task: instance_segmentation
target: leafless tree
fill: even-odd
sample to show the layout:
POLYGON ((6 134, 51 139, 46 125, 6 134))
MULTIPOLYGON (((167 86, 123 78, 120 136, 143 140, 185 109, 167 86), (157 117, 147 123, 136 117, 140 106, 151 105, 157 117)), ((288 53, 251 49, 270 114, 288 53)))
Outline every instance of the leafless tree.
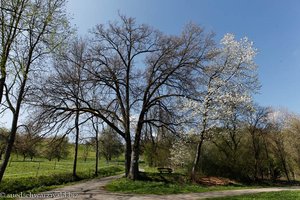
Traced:
POLYGON ((28 124, 22 126, 18 128, 18 132, 14 146, 15 151, 19 154, 19 153, 23 155, 23 159, 25 162, 26 157, 30 157, 31 161, 38 155, 38 151, 37 148, 39 144, 39 143, 42 139, 39 135, 39 130, 36 126, 35 128, 32 123, 28 123, 28 124))
POLYGON ((45 122, 52 124, 51 126, 60 129, 63 124, 68 124, 73 122, 74 126, 70 126, 71 130, 75 130, 75 145, 73 169, 73 176, 76 177, 76 173, 79 141, 80 133, 80 125, 87 120, 80 120, 82 112, 81 110, 81 101, 89 97, 90 95, 89 82, 83 70, 87 62, 86 57, 86 42, 82 39, 78 39, 74 38, 66 48, 59 52, 54 56, 53 67, 49 69, 49 77, 41 79, 34 85, 35 92, 30 95, 28 99, 28 103, 38 105, 39 115, 37 116, 45 122))
POLYGON ((270 113, 270 109, 269 108, 261 107, 256 105, 254 110, 250 110, 247 114, 247 127, 249 134, 250 132, 251 139, 252 149, 254 160, 254 165, 253 163, 254 171, 254 179, 258 179, 259 170, 261 165, 261 155, 263 151, 262 140, 262 131, 267 128, 269 123, 268 118, 270 113))
MULTIPOLYGON (((193 71, 197 65, 210 59, 207 54, 212 47, 212 35, 206 33, 198 26, 189 23, 180 36, 171 36, 165 35, 145 25, 138 25, 133 18, 121 17, 121 22, 109 23, 108 27, 99 24, 92 32, 93 36, 91 40, 86 62, 82 66, 81 79, 84 83, 79 96, 66 92, 68 84, 64 81, 72 79, 74 73, 60 73, 59 75, 65 77, 60 81, 51 83, 48 88, 43 85, 41 96, 47 96, 38 103, 40 107, 51 109, 57 113, 89 113, 101 119, 125 140, 125 173, 130 178, 135 180, 138 176, 138 166, 141 136, 146 123, 152 126, 169 128, 182 122, 175 117, 177 98, 193 96, 195 89, 193 71), (148 115, 147 113, 154 113, 159 110, 163 111, 167 117, 160 118, 156 115, 148 115), (74 103, 81 105, 74 107, 74 103)), ((50 75, 49 81, 46 85, 55 79, 50 75)), ((62 64, 59 68, 65 68, 62 64)))
POLYGON ((99 128, 100 124, 99 122, 99 118, 94 118, 96 117, 92 118, 92 122, 93 130, 95 131, 95 135, 94 140, 91 141, 94 141, 95 145, 95 159, 96 157, 95 166, 95 176, 99 175, 98 174, 99 158, 100 151, 99 148, 99 132, 100 132, 99 128))
MULTIPOLYGON (((167 113, 172 115, 176 97, 189 96, 193 91, 192 77, 193 66, 206 59, 207 49, 211 48, 211 36, 205 34, 203 30, 199 27, 191 24, 186 28, 180 36, 167 36, 144 25, 136 25, 135 20, 121 16, 121 23, 110 23, 108 29, 101 25, 97 26, 93 32, 95 45, 92 52, 93 60, 91 68, 87 69, 94 77, 98 85, 104 85, 107 92, 106 99, 102 99, 99 104, 101 109, 97 111, 99 117, 106 121, 110 115, 117 122, 111 127, 125 139, 126 145, 126 174, 132 179, 138 178, 138 163, 140 151, 140 142, 143 129, 145 124, 150 124, 158 126, 170 126, 169 122, 155 118, 147 118, 147 113, 159 107, 167 113), (120 125, 117 128, 115 124, 120 125)), ((106 124, 111 125, 113 121, 110 121, 106 124)), ((177 123, 176 120, 172 123, 177 123)))

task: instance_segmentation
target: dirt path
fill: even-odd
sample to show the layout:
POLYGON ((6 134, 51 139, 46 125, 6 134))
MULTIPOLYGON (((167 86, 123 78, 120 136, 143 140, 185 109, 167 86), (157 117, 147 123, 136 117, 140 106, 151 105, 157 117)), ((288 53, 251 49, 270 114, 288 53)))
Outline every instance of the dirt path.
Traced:
POLYGON ((262 192, 287 191, 285 190, 299 190, 300 192, 300 187, 280 188, 269 188, 249 189, 237 190, 219 191, 199 193, 180 194, 172 195, 142 195, 130 194, 112 193, 104 190, 103 187, 105 185, 110 181, 120 177, 123 175, 118 175, 99 179, 93 179, 93 180, 68 186, 39 194, 32 194, 30 198, 23 197, 22 199, 38 199, 57 200, 68 199, 91 200, 191 200, 211 198, 216 197, 229 196, 233 196, 245 194, 250 194, 262 192))

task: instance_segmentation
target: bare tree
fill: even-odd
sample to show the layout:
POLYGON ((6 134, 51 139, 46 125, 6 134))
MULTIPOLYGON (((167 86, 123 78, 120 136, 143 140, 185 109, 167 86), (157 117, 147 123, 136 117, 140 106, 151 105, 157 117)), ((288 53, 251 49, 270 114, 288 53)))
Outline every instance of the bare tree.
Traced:
POLYGON ((47 119, 51 118, 53 126, 61 126, 58 124, 66 124, 71 123, 72 119, 74 124, 68 131, 74 130, 75 134, 75 144, 73 170, 73 176, 76 177, 76 173, 80 132, 80 125, 88 120, 80 120, 82 112, 80 111, 81 107, 81 100, 89 97, 89 82, 83 70, 87 62, 86 57, 86 50, 87 52, 86 42, 82 39, 74 38, 65 49, 57 53, 54 57, 53 67, 49 71, 49 77, 45 79, 41 80, 34 85, 35 93, 31 94, 28 100, 31 104, 38 105, 41 112, 39 117, 43 119, 47 119))
MULTIPOLYGON (((289 122, 292 121, 292 115, 286 111, 281 110, 277 110, 270 113, 269 118, 268 118, 271 124, 270 126, 271 126, 270 130, 272 134, 270 134, 271 139, 272 143, 271 143, 276 158, 279 162, 281 166, 280 166, 288 181, 292 180, 291 179, 290 175, 291 171, 293 174, 293 169, 291 164, 292 152, 291 150, 288 150, 288 146, 289 147, 293 145, 291 143, 287 141, 289 136, 289 133, 284 129, 287 129, 288 125, 289 122)), ((297 140, 297 137, 292 139, 297 140)))
MULTIPOLYGON (((99 24, 93 31, 93 37, 87 59, 83 67, 81 78, 85 84, 79 96, 66 92, 68 84, 63 80, 71 80, 74 73, 59 73, 64 79, 49 85, 49 89, 44 85, 40 96, 45 96, 38 105, 48 109, 50 108, 57 113, 68 113, 84 112, 89 113, 102 120, 125 140, 125 174, 132 179, 138 178, 138 166, 141 137, 146 123, 156 127, 164 127, 169 129, 181 123, 176 117, 176 108, 177 98, 191 96, 195 87, 193 74, 194 66, 210 59, 207 54, 212 47, 212 35, 207 35, 199 26, 189 24, 180 36, 167 36, 145 25, 137 25, 134 19, 121 16, 121 23, 110 23, 108 27, 99 24), (148 115, 148 113, 154 113, 159 109, 164 111, 166 117, 160 118, 155 115, 148 115), (75 102, 81 106, 73 106, 75 102), (56 89, 55 93, 51 88, 56 89)), ((54 78, 50 75, 50 79, 46 85, 54 78)))
POLYGON ((100 151, 99 148, 99 127, 100 123, 99 122, 99 118, 92 118, 92 123, 93 129, 95 132, 95 136, 93 141, 92 139, 92 143, 96 144, 95 145, 95 159, 96 157, 95 166, 95 176, 99 175, 98 174, 99 158, 100 151))
POLYGON ((97 26, 94 30, 94 41, 95 45, 92 53, 94 61, 92 66, 88 70, 94 77, 95 81, 98 86, 104 86, 101 92, 101 96, 98 100, 98 106, 100 109, 88 107, 88 110, 92 109, 98 113, 96 114, 124 138, 126 144, 125 157, 125 171, 127 176, 129 172, 131 159, 131 130, 130 123, 132 114, 132 104, 134 103, 133 94, 137 92, 133 86, 138 83, 136 81, 138 77, 134 68, 135 62, 138 58, 150 52, 154 51, 154 41, 153 37, 154 31, 146 25, 136 25, 132 18, 121 17, 121 24, 111 23, 107 29, 101 25, 97 26))
POLYGON ((61 136, 57 137, 50 137, 42 141, 47 142, 47 148, 44 153, 44 156, 50 161, 53 159, 57 159, 58 162, 62 159, 67 157, 69 153, 69 145, 68 138, 65 136, 61 136))
MULTIPOLYGON (((174 105, 176 97, 181 97, 189 95, 192 89, 191 78, 192 67, 198 62, 205 59, 206 53, 211 44, 210 35, 207 36, 202 29, 194 25, 189 25, 183 32, 181 36, 166 36, 144 25, 136 25, 134 19, 131 18, 121 17, 121 24, 115 23, 111 23, 106 30, 103 25, 99 26, 94 30, 94 39, 96 44, 93 49, 94 61, 91 69, 88 69, 91 74, 95 75, 96 81, 101 85, 105 85, 110 98, 102 101, 100 112, 112 117, 119 124, 121 128, 112 126, 126 141, 126 173, 132 179, 138 178, 138 163, 140 151, 140 142, 144 125, 148 123, 157 126, 164 126, 168 127, 171 123, 155 118, 147 118, 147 113, 159 107, 169 114, 174 114, 174 105), (132 144, 131 140, 132 136, 134 139, 132 144)), ((104 116, 99 116, 102 118, 108 118, 104 116)), ((107 125, 112 125, 110 121, 107 125)), ((173 121, 174 124, 178 122, 173 121)))
POLYGON ((262 140, 262 131, 267 128, 269 123, 268 118, 270 113, 270 109, 269 108, 261 107, 256 105, 253 110, 249 110, 248 114, 247 115, 247 127, 249 134, 250 132, 252 149, 254 160, 254 165, 253 163, 254 169, 254 179, 257 180, 261 164, 261 155, 263 151, 262 140))

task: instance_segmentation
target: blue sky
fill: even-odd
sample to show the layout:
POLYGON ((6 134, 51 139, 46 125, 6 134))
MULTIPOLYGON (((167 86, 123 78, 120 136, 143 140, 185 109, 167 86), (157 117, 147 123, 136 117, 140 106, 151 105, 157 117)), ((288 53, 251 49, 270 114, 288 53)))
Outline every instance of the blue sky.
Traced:
POLYGON ((257 56, 256 61, 259 67, 259 76, 262 87, 259 94, 255 96, 255 100, 260 104, 264 106, 283 107, 294 112, 300 113, 300 0, 69 0, 67 9, 73 18, 72 23, 76 25, 80 34, 83 35, 96 24, 105 23, 118 19, 118 12, 131 17, 135 17, 138 23, 146 23, 166 33, 171 33, 175 34, 180 32, 185 24, 191 21, 201 25, 208 31, 212 31, 216 33, 216 38, 219 39, 226 33, 233 33, 239 38, 245 36, 249 37, 254 43, 259 52, 257 56))

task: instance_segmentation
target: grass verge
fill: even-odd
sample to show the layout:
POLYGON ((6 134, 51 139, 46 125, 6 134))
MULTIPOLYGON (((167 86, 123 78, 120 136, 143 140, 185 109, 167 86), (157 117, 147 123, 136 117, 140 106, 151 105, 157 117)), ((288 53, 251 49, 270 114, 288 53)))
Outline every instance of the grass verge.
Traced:
POLYGON ((170 174, 148 173, 141 173, 141 179, 143 180, 132 181, 125 178, 118 179, 111 182, 104 187, 108 190, 114 192, 132 193, 139 194, 157 194, 161 195, 166 194, 175 194, 184 193, 199 192, 216 191, 225 190, 240 189, 253 188, 241 185, 217 186, 204 186, 196 184, 193 184, 188 181, 184 175, 180 174, 170 174))
POLYGON ((254 200, 252 199, 259 200, 284 200, 293 200, 300 199, 300 191, 282 191, 278 192, 267 192, 254 194, 235 196, 229 197, 211 198, 211 200, 254 200))

